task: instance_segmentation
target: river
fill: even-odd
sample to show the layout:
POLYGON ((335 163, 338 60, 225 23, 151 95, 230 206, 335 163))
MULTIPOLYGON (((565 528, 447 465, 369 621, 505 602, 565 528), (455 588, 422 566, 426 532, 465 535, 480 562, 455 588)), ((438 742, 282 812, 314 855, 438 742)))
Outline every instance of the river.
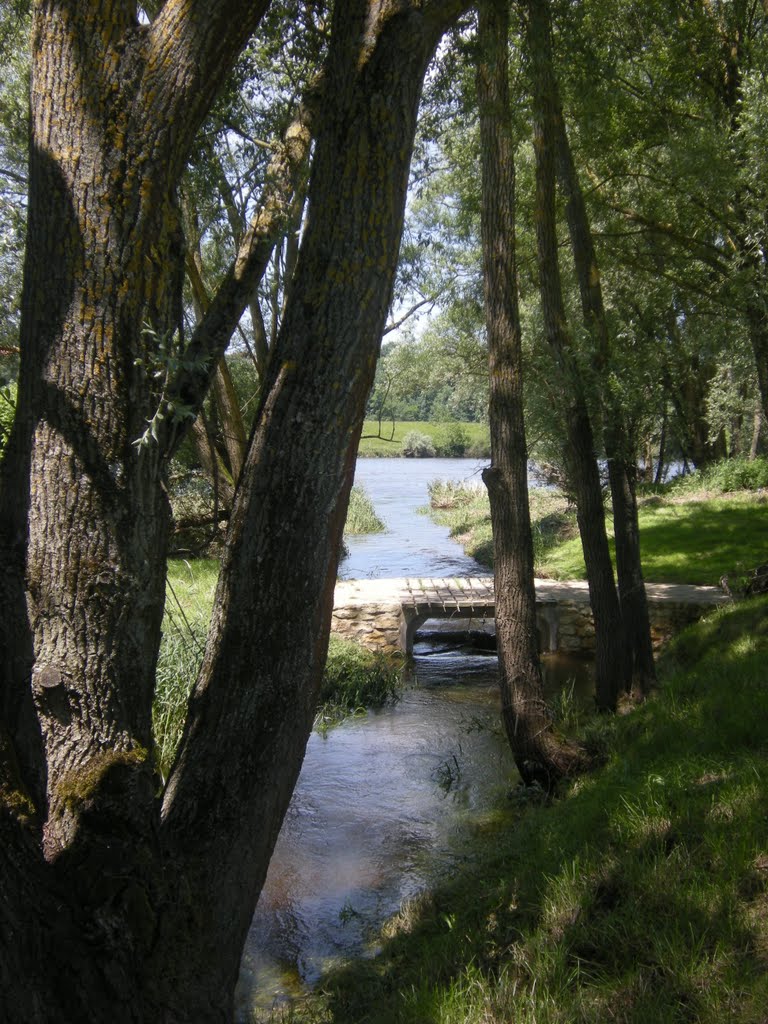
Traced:
MULTIPOLYGON (((297 787, 278 841, 246 945, 237 994, 237 1024, 265 1018, 272 1007, 309 992, 327 968, 352 957, 373 955, 380 926, 406 901, 432 885, 463 857, 463 840, 474 823, 497 814, 517 776, 500 723, 495 656, 441 638, 439 631, 415 644, 412 682, 396 705, 350 719, 323 735, 312 733, 297 787)), ((366 488, 387 528, 386 533, 347 540, 350 553, 339 571, 344 578, 487 573, 448 536, 448 531, 417 511, 428 503, 429 480, 479 480, 480 464, 473 460, 360 459, 355 480, 366 488)), ((581 662, 549 659, 550 688, 573 676, 579 693, 589 688, 589 672, 581 662)))

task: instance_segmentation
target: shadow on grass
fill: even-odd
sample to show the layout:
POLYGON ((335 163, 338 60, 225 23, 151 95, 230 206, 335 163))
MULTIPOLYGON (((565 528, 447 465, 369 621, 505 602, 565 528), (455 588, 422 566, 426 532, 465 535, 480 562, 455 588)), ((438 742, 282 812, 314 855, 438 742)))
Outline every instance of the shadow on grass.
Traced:
POLYGON ((510 814, 503 825, 479 837, 463 871, 446 885, 400 913, 388 926, 380 955, 328 975, 314 1019, 340 1024, 551 1024, 614 1021, 630 1024, 764 1022, 768 1013, 768 692, 765 673, 768 653, 768 601, 763 599, 736 607, 688 630, 666 662, 671 675, 656 698, 625 718, 604 720, 596 726, 610 759, 604 769, 576 782, 553 806, 532 806, 510 814))
POLYGON ((713 502, 671 506, 652 511, 641 520, 641 538, 645 576, 649 580, 717 585, 723 574, 743 572, 768 559, 768 519, 764 505, 723 505, 713 502))
MULTIPOLYGON (((707 502, 693 502, 682 504, 664 504, 658 507, 645 506, 640 512, 640 536, 644 576, 646 581, 706 585, 717 585, 723 575, 742 573, 768 560, 768 516, 764 504, 734 503, 715 500, 707 502)), ((585 578, 585 571, 580 541, 577 537, 542 553, 546 574, 559 578, 585 578)), ((612 535, 610 541, 612 556, 616 559, 612 535)))

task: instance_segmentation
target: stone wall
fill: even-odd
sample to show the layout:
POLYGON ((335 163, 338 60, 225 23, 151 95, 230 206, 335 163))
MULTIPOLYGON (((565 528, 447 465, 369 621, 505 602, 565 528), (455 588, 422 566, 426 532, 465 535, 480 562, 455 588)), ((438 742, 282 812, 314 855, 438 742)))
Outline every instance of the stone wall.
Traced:
POLYGON ((399 604, 383 605, 377 604, 356 604, 333 608, 332 631, 343 637, 354 640, 371 650, 388 655, 401 653, 401 627, 403 620, 402 608, 399 604))
MULTIPOLYGON (((353 639, 372 650, 388 655, 404 651, 409 630, 402 609, 399 603, 361 602, 335 607, 333 613, 332 630, 340 635, 353 639)), ((548 601, 539 608, 540 632, 543 649, 574 653, 590 654, 594 652, 594 629, 590 606, 581 594, 575 600, 561 599, 555 603, 548 601)), ((713 610, 711 603, 705 605, 667 599, 661 600, 648 600, 653 642, 656 648, 687 625, 713 610)))

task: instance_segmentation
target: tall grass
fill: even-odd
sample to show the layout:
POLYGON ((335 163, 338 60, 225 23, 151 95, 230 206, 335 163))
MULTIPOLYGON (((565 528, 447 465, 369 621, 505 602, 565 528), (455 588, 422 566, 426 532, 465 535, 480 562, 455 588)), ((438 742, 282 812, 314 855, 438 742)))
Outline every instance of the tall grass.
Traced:
POLYGON ((329 643, 329 651, 321 689, 315 727, 321 729, 337 722, 351 713, 361 712, 369 708, 381 707, 397 700, 401 689, 401 665, 389 658, 375 654, 355 642, 332 634, 329 643))
POLYGON ((285 1017, 296 1022, 346 1024, 636 1024, 763 1024, 768 1018, 768 692, 764 681, 768 654, 768 599, 756 599, 721 612, 689 629, 665 654, 662 689, 646 705, 623 717, 597 720, 607 761, 601 769, 570 784, 551 805, 513 801, 489 830, 478 826, 470 843, 464 835, 460 868, 448 883, 404 907, 383 931, 379 956, 348 965, 322 979, 322 994, 285 1017))
POLYGON ((351 490, 346 522, 345 521, 344 534, 354 535, 369 534, 385 531, 386 526, 378 516, 368 493, 362 485, 354 485, 351 490))
MULTIPOLYGON (((462 544, 466 552, 483 565, 493 568, 493 546, 490 508, 487 491, 482 482, 459 483, 435 480, 428 485, 430 507, 426 510, 435 521, 450 528, 451 535, 462 544)), ((538 571, 543 565, 549 553, 564 540, 571 537, 575 530, 575 517, 567 499, 559 491, 546 488, 531 488, 529 492, 529 505, 536 567, 538 571)))

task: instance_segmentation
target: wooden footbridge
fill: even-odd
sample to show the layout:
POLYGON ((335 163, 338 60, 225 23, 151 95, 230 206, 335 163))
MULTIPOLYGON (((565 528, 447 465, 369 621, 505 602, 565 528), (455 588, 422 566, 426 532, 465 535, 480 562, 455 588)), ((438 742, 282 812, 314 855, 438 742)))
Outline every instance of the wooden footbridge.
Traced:
MULTIPOLYGON (((336 586, 332 626, 336 632, 352 636, 372 649, 393 652, 411 653, 416 632, 429 619, 471 620, 476 626, 495 618, 494 577, 409 578, 340 581, 336 586)), ((586 581, 560 581, 537 579, 535 583, 538 626, 542 651, 590 651, 594 644, 594 635, 586 581)), ((729 599, 719 588, 668 584, 646 584, 646 590, 654 640, 660 641, 729 599)))

